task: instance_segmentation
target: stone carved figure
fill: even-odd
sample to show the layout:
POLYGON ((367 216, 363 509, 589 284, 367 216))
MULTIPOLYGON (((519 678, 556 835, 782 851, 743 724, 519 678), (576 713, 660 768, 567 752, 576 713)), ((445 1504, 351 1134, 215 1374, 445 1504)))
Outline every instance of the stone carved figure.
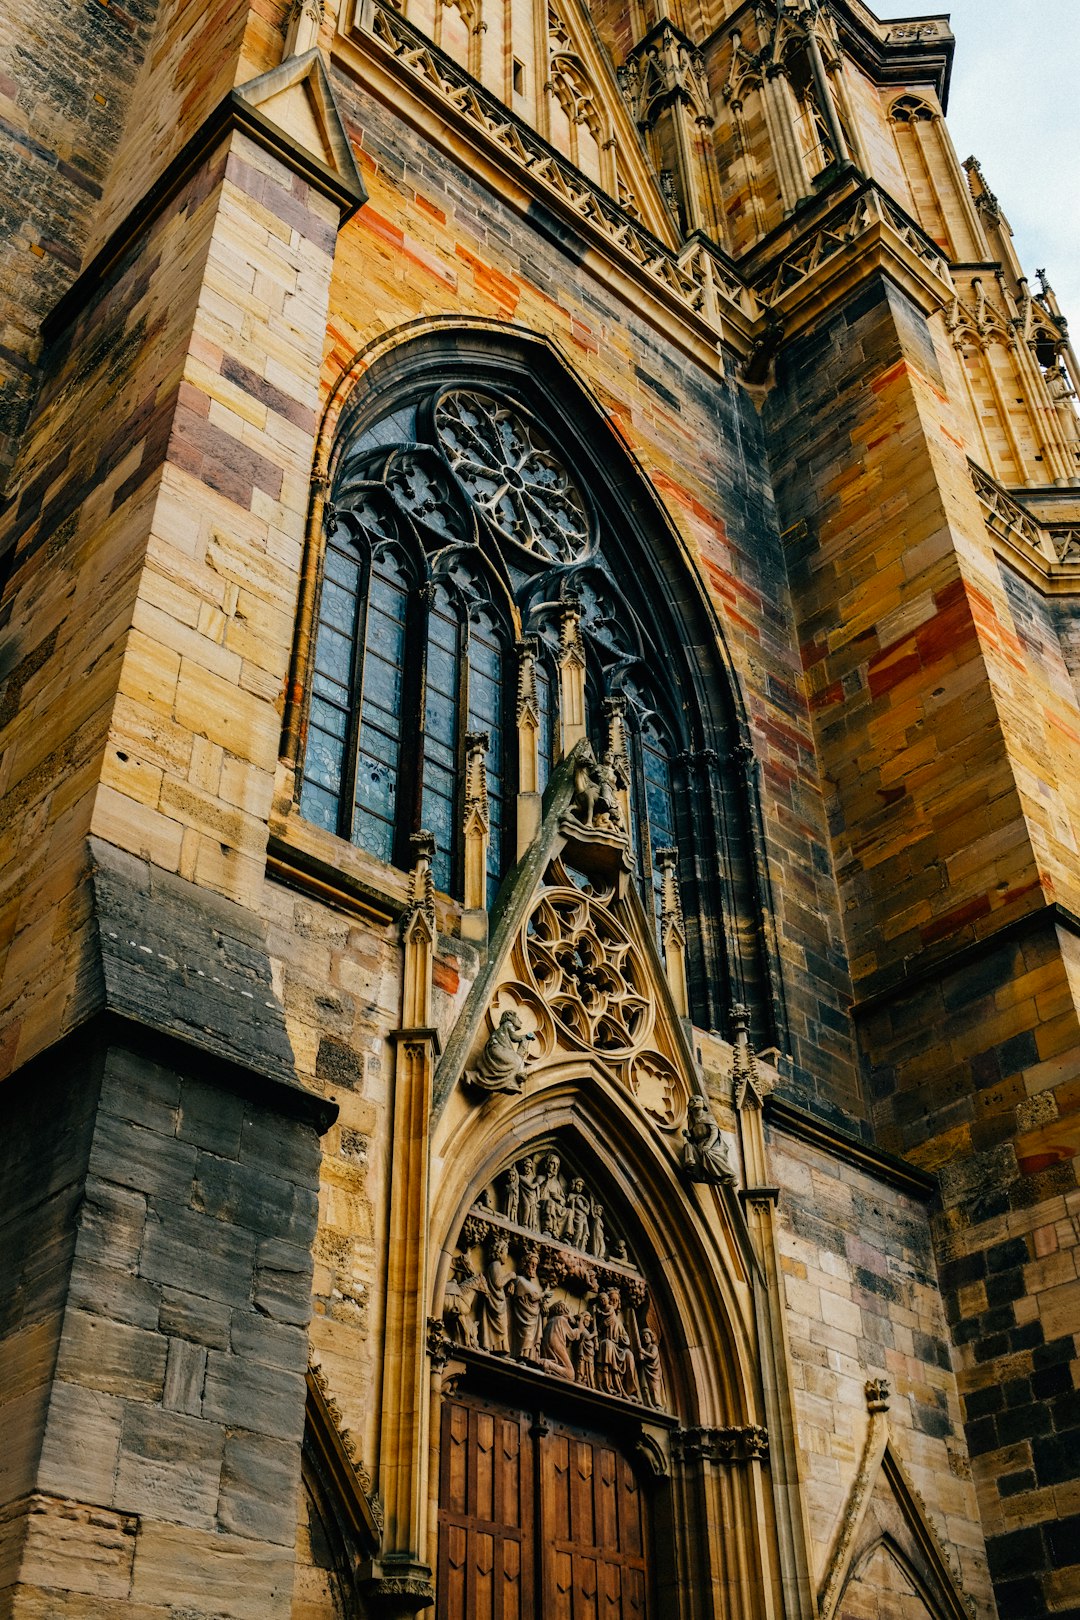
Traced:
POLYGON ((583 1179, 577 1176, 571 1182, 571 1188, 566 1197, 568 1212, 566 1230, 566 1240, 579 1250, 586 1252, 591 1223, 592 1207, 591 1199, 585 1191, 583 1179))
POLYGON ((582 1315, 580 1324, 581 1328, 577 1349, 576 1381, 584 1387, 592 1389, 596 1388, 596 1361, 598 1346, 598 1340, 593 1313, 586 1310, 582 1315))
POLYGON ((567 1197, 560 1175, 560 1158, 553 1153, 546 1156, 541 1167, 539 1198, 541 1228, 544 1234, 556 1239, 562 1239, 566 1231, 568 1218, 567 1197))
POLYGON ((610 753, 604 756, 604 765, 599 765, 589 755, 579 755, 575 761, 574 772, 574 786, 569 808, 569 816, 585 828, 606 832, 621 831, 621 813, 619 808, 617 781, 610 753))
POLYGON ((642 1393, 647 1404, 657 1409, 663 1409, 665 1405, 665 1392, 659 1347, 651 1329, 645 1328, 641 1331, 638 1358, 641 1373, 642 1393))
POLYGON ((535 1159, 527 1156, 517 1167, 518 1184, 520 1196, 520 1224, 529 1230, 538 1232, 540 1228, 539 1210, 540 1180, 535 1168, 535 1159))
POLYGON ((607 1248, 604 1230, 604 1206, 595 1202, 592 1206, 592 1223, 590 1235, 588 1252, 595 1257, 602 1259, 606 1256, 607 1248))
POLYGON ((507 1284, 510 1307, 510 1338, 511 1354, 520 1359, 539 1362, 543 1325, 543 1313, 550 1296, 537 1278, 538 1263, 535 1254, 528 1254, 523 1258, 519 1271, 507 1284))
POLYGON ((473 1269, 467 1256, 459 1253, 454 1258, 444 1297, 443 1320, 447 1335, 452 1343, 476 1348, 478 1343, 478 1325, 474 1316, 475 1295, 485 1290, 484 1278, 473 1269))
POLYGON ((601 1387, 608 1393, 638 1399, 639 1393, 636 1362, 628 1333, 621 1317, 621 1297, 618 1289, 611 1288, 600 1293, 596 1305, 596 1317, 599 1345, 599 1360, 601 1387))
POLYGON ((699 1095, 693 1095, 688 1102, 688 1121, 683 1133, 686 1140, 683 1152, 683 1165, 692 1180, 710 1183, 731 1183, 735 1180, 727 1149, 706 1099, 699 1095))
POLYGON ((543 1334, 541 1358, 547 1369, 570 1381, 575 1381, 576 1373, 570 1347, 580 1341, 584 1329, 572 1314, 570 1307, 565 1301, 555 1301, 549 1312, 543 1334))
POLYGON ((480 1314, 479 1327, 479 1343, 482 1348, 498 1354, 507 1354, 510 1346, 508 1330, 507 1287, 516 1274, 508 1258, 509 1246, 505 1238, 498 1236, 491 1239, 488 1255, 488 1262, 484 1275, 484 1289, 479 1295, 480 1314))
POLYGON ((525 1030, 516 1011, 511 1008, 503 1012, 496 1027, 489 1036, 475 1068, 467 1072, 468 1082, 475 1087, 491 1093, 520 1091, 525 1070, 529 1043, 537 1039, 534 1033, 525 1030))
POLYGON ((520 1179, 519 1172, 516 1166, 511 1165, 506 1173, 505 1182, 505 1193, 504 1212, 508 1220, 516 1224, 518 1220, 520 1201, 520 1179))

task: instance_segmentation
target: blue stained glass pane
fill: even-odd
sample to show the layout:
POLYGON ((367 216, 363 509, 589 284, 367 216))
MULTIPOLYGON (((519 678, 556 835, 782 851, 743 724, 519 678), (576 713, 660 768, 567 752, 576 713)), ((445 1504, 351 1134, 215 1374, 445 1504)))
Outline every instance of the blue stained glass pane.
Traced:
POLYGON ((455 765, 455 754, 453 748, 438 741, 428 736, 425 746, 425 760, 439 766, 447 772, 452 772, 455 765))
POLYGON ((333 833, 337 832, 338 812, 338 797, 320 786, 305 779, 301 790, 300 805, 301 813, 306 820, 333 833))
POLYGON ((362 757, 358 762, 356 778, 355 800, 357 806, 379 814, 392 820, 395 802, 396 772, 394 768, 369 757, 362 757))
POLYGON ((310 724, 338 738, 344 738, 347 727, 347 713, 342 709, 326 701, 321 696, 313 694, 310 716, 310 724))
POLYGON ((349 637, 353 634, 356 605, 355 593, 340 586, 328 578, 324 583, 321 602, 321 619, 349 637))
POLYGON ((535 674, 537 703, 539 712, 538 750, 538 766, 539 790, 543 793, 550 775, 553 751, 553 721, 551 684, 545 669, 538 661, 535 674))
POLYGON ((455 687, 457 662, 455 654, 431 644, 428 651, 427 668, 427 678, 429 685, 445 693, 452 693, 455 687))
POLYGON ((393 827, 391 823, 358 806, 353 819, 352 841, 385 862, 391 862, 393 851, 393 827))
POLYGON ((359 582, 359 567, 355 558, 343 553, 334 546, 328 546, 325 559, 325 578, 331 580, 342 586, 355 596, 359 582))
POLYGON ((342 708, 348 708, 348 688, 316 670, 313 680, 313 691, 327 698, 342 708))
POLYGON ((339 789, 343 754, 343 743, 316 728, 309 729, 304 773, 312 780, 319 783, 331 791, 339 789))
POLYGON ((372 703, 391 714, 396 716, 400 709, 402 672, 400 663, 388 661, 371 650, 369 645, 364 672, 364 704, 372 703))
POLYGON ((323 623, 319 631, 316 655, 316 662, 319 669, 344 685, 348 685, 351 678, 353 640, 344 636, 323 623))
POLYGON ((451 746, 454 740, 457 705, 453 698, 429 688, 426 709, 426 728, 429 736, 451 746))

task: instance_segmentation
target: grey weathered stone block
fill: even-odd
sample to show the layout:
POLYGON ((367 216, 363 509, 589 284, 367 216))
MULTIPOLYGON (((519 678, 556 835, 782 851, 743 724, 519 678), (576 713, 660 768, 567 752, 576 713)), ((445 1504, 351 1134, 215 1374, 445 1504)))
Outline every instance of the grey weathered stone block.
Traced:
POLYGON ((111 1501, 125 1405, 119 1398, 84 1386, 56 1381, 53 1386, 38 1474, 38 1488, 44 1491, 92 1502, 107 1503, 111 1501))
POLYGON ((110 1052, 102 1078, 101 1105, 109 1113, 142 1125, 163 1135, 173 1136, 176 1131, 181 1091, 181 1078, 174 1070, 149 1061, 145 1056, 115 1046, 110 1052))
POLYGON ((166 1286, 161 1291, 159 1326, 163 1333, 184 1338, 208 1346, 223 1349, 229 1346, 232 1311, 227 1303, 166 1286))
POLYGON ((318 1201, 314 1190, 273 1174, 261 1166, 239 1163, 200 1152, 191 1200, 194 1208, 262 1235, 281 1238, 303 1245, 312 1241, 317 1223, 318 1201))
POLYGON ((57 1376, 68 1382, 135 1400, 151 1402, 160 1400, 164 1383, 167 1343, 159 1333, 78 1310, 69 1309, 65 1316, 57 1363, 57 1376))
POLYGON ((306 1391, 305 1380, 301 1374, 242 1359, 230 1353, 209 1351, 203 1397, 203 1412, 206 1418, 219 1421, 229 1427, 299 1442, 303 1437, 306 1391))
POLYGON ((207 1085, 188 1077, 183 1084, 180 1099, 177 1134, 180 1139, 221 1157, 235 1159, 239 1156, 241 1131, 247 1106, 243 1098, 220 1087, 207 1085))
POLYGON ((142 1328, 153 1329, 158 1326, 161 1303, 161 1287, 125 1270, 115 1269, 81 1258, 72 1271, 68 1302, 71 1307, 142 1328))
POLYGON ((309 1251, 277 1239, 266 1239, 258 1245, 255 1278, 254 1303, 257 1310, 280 1322, 306 1326, 311 1316, 311 1288, 312 1263, 309 1251))
POLYGON ((78 1215, 78 1252, 80 1261, 96 1261, 109 1266, 131 1268, 136 1263, 142 1239, 147 1203, 146 1192, 104 1181, 98 1176, 91 1175, 87 1178, 84 1196, 78 1215))
POLYGON ((225 1432, 219 1424, 130 1402, 124 1412, 113 1505, 125 1511, 138 1511, 158 1519, 194 1526, 212 1527, 215 1519, 225 1432))
POLYGON ((113 1115, 103 1113, 99 1117, 90 1158, 90 1173, 96 1177, 144 1192, 154 1201, 162 1199, 183 1203, 187 1202, 194 1173, 197 1150, 193 1146, 113 1115))
POLYGON ((157 1202, 148 1219, 139 1269, 144 1276, 183 1291, 235 1305, 250 1296, 255 1239, 253 1234, 207 1215, 173 1203, 157 1202))
POLYGON ((261 1312, 248 1310, 236 1310, 232 1318, 230 1344, 234 1353, 246 1360, 258 1361, 287 1371, 304 1372, 308 1360, 308 1335, 301 1326, 275 1322, 261 1312))
POLYGON ((288 1546, 293 1544, 296 1531, 296 1498, 300 1475, 298 1451, 294 1443, 275 1440, 261 1435, 230 1433, 226 1438, 221 1478, 218 1518, 223 1528, 238 1534, 288 1546))
POLYGON ((169 1341, 162 1402, 164 1408, 197 1416, 201 1414, 203 1389, 207 1360, 207 1348, 182 1338, 174 1338, 169 1341))

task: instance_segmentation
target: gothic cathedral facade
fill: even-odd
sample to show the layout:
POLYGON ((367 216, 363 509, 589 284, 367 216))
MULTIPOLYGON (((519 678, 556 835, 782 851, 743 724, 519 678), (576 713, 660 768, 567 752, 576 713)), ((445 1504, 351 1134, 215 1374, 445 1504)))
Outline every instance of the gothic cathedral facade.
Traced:
POLYGON ((27 0, 1 24, 0 459, 0 1065, 0 1613, 25 1620, 1017 1620, 1080 1615, 1080 438, 1077 361, 1052 287, 1020 266, 990 176, 956 154, 944 119, 955 42, 943 15, 888 23, 859 0, 45 0, 27 0))

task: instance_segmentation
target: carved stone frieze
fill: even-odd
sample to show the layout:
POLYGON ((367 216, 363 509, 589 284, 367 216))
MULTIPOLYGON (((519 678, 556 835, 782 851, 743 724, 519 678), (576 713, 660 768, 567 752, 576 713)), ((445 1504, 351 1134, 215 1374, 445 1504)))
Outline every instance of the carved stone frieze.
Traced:
POLYGON ((463 1222, 442 1301, 442 1316, 429 1322, 429 1353, 439 1366, 456 1350, 475 1351, 526 1363, 541 1373, 660 1411, 668 1407, 658 1325, 651 1307, 650 1292, 623 1239, 607 1227, 604 1206, 585 1178, 564 1165, 561 1152, 549 1144, 508 1165, 492 1186, 484 1189, 463 1222))
POLYGON ((678 1430, 672 1438, 672 1448, 676 1455, 689 1459, 728 1464, 767 1460, 769 1445, 768 1429, 757 1425, 712 1428, 697 1427, 678 1430))

